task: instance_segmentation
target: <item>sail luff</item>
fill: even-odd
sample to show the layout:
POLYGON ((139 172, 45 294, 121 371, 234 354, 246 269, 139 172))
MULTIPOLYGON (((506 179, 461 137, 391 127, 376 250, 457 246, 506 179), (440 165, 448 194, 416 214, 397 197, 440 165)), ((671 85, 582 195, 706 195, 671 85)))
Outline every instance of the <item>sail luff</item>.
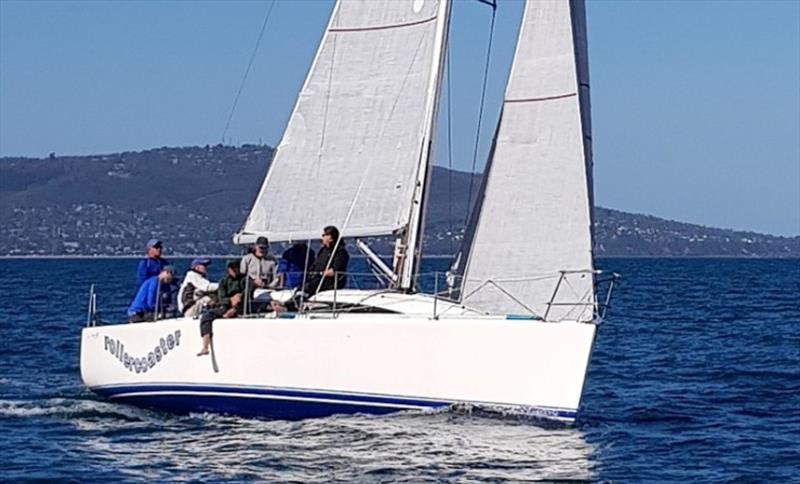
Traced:
MULTIPOLYGON (((461 299, 462 295, 463 283, 466 279, 469 266, 472 245, 477 227, 480 221, 480 216, 486 191, 487 182, 488 183, 497 143, 497 136, 502 121, 503 111, 501 107, 490 150, 487 159, 480 185, 476 195, 473 209, 469 214, 461 246, 451 267, 451 273, 455 276, 460 276, 461 280, 452 279, 450 283, 451 297, 457 300, 461 299)), ((475 176, 474 172, 471 176, 475 176)))
MULTIPOLYGON (((594 212, 593 159, 591 125, 591 111, 590 88, 588 57, 588 37, 585 4, 584 0, 570 0, 571 17, 575 54, 575 58, 580 108, 580 120, 583 137, 583 145, 586 168, 586 177, 589 205, 589 220, 593 243, 594 241, 594 212)), ((591 244, 592 253, 594 256, 594 243, 591 244)))
POLYGON ((424 129, 425 135, 422 142, 422 149, 420 154, 415 185, 415 194, 411 207, 411 212, 406 237, 405 255, 400 273, 400 287, 407 290, 413 289, 419 267, 424 229, 425 209, 430 178, 429 168, 435 151, 434 146, 437 114, 442 86, 441 82, 447 45, 448 28, 451 4, 449 0, 440 0, 437 27, 434 39, 433 67, 427 93, 428 96, 424 129))

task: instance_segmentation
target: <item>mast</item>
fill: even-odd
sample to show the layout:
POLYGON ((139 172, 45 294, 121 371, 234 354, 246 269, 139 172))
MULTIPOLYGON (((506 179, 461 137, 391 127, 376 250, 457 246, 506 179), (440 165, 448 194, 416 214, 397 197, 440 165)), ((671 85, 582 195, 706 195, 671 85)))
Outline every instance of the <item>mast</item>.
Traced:
POLYGON ((433 66, 428 88, 428 95, 422 147, 420 155, 409 222, 404 239, 405 245, 400 263, 400 286, 403 290, 410 291, 414 290, 414 281, 419 269, 424 228, 425 210, 429 181, 429 168, 434 152, 434 144, 437 115, 441 90, 441 79, 444 67, 450 11, 451 5, 449 0, 440 0, 437 16, 440 20, 437 24, 434 43, 433 66))

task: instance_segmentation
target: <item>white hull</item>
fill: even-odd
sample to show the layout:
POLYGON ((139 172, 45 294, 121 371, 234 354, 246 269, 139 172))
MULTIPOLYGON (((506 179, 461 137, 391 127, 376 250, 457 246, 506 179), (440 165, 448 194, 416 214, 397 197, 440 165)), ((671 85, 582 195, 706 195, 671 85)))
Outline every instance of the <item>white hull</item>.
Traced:
POLYGON ((464 402, 522 414, 565 421, 574 420, 580 401, 597 325, 572 321, 552 322, 475 315, 439 318, 398 314, 311 314, 284 318, 257 318, 218 320, 214 323, 213 356, 196 357, 201 344, 198 320, 182 318, 149 323, 87 327, 82 332, 80 367, 83 381, 92 390, 111 399, 176 412, 209 411, 277 418, 299 418, 358 412, 377 413, 444 406, 464 402))

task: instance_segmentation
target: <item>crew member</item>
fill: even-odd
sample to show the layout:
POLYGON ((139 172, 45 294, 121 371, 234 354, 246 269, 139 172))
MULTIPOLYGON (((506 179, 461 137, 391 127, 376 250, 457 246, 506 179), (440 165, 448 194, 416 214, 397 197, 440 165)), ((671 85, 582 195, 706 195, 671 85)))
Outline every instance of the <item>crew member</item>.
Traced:
POLYGON ((172 266, 165 266, 157 275, 149 278, 140 286, 136 294, 127 311, 129 322, 134 323, 154 320, 156 315, 164 313, 165 309, 162 303, 167 297, 171 290, 171 284, 174 278, 174 272, 172 266))
POLYGON ((232 261, 227 264, 226 275, 220 282, 217 290, 219 306, 206 310, 202 315, 200 319, 200 327, 202 339, 202 347, 197 356, 208 355, 212 336, 212 326, 215 319, 220 318, 228 319, 233 318, 242 313, 244 298, 244 293, 246 289, 245 277, 240 272, 240 261, 232 261))
POLYGON ((334 226, 326 226, 321 236, 321 247, 309 271, 309 275, 303 291, 308 295, 313 295, 320 291, 345 288, 347 283, 347 270, 349 259, 344 240, 339 238, 339 230, 334 226))
POLYGON ((269 243, 267 237, 259 237, 249 253, 241 260, 240 272, 250 278, 255 288, 272 288, 276 287, 278 283, 277 272, 277 264, 275 259, 269 252, 269 243))
POLYGON ((278 265, 278 272, 280 280, 279 286, 287 288, 295 288, 302 285, 306 271, 309 270, 315 258, 315 252, 304 242, 294 244, 282 254, 281 258, 278 265))
POLYGON ((191 263, 191 267, 184 277, 179 291, 178 300, 178 308, 181 313, 188 317, 197 317, 200 313, 203 307, 211 303, 216 294, 218 284, 208 281, 208 267, 211 262, 210 258, 195 258, 191 263))
POLYGON ((159 274, 165 266, 170 266, 169 262, 165 259, 161 257, 163 245, 161 240, 157 239, 152 239, 147 242, 146 249, 146 257, 139 262, 137 270, 137 283, 136 288, 139 289, 144 282, 150 278, 159 274))

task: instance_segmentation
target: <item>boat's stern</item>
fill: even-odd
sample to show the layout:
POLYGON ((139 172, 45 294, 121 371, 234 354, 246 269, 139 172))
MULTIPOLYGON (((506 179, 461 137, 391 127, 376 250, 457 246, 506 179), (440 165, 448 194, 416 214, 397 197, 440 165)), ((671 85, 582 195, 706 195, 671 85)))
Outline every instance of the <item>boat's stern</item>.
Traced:
POLYGON ((84 327, 81 333, 80 356, 80 372, 83 383, 90 389, 95 390, 106 386, 136 384, 175 377, 186 378, 187 364, 193 363, 194 352, 191 343, 199 346, 199 338, 196 321, 182 318, 149 323, 129 324, 84 327))

